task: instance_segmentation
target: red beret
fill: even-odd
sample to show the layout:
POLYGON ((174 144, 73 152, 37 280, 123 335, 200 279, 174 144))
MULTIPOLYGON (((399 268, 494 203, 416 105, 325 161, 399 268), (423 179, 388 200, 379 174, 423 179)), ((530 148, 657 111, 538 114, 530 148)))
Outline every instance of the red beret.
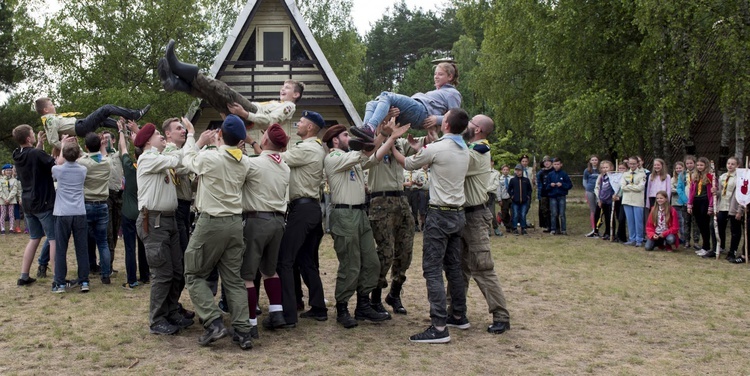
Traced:
POLYGON ((338 124, 329 128, 325 133, 322 139, 323 142, 327 142, 331 140, 333 138, 346 131, 347 131, 347 129, 344 125, 338 124))
POLYGON ((270 126, 266 131, 269 140, 275 145, 281 148, 286 147, 289 140, 289 138, 283 129, 280 125, 275 123, 270 126))
POLYGON ((155 133, 156 129, 155 125, 151 123, 146 123, 138 132, 134 140, 134 146, 142 148, 146 144, 153 135, 155 133))

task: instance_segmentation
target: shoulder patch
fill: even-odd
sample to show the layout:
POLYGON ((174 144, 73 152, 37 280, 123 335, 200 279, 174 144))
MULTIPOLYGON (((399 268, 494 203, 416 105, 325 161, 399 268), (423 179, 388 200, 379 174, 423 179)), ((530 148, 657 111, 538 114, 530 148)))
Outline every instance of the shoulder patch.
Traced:
POLYGON ((484 154, 490 151, 490 147, 487 143, 483 142, 479 142, 472 145, 472 150, 479 152, 480 154, 484 154))

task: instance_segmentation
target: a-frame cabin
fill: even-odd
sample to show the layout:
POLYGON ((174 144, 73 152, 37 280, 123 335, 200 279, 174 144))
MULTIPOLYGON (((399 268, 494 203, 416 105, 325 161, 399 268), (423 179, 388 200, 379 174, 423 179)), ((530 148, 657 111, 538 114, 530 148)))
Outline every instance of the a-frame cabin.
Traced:
MULTIPOLYGON (((361 119, 312 34, 293 0, 248 0, 238 17, 234 27, 216 58, 210 70, 210 75, 224 82, 253 102, 278 100, 279 90, 285 80, 292 79, 304 82, 306 87, 302 97, 297 103, 295 115, 282 125, 291 139, 290 145, 299 138, 296 134, 296 123, 305 109, 320 113, 329 125, 342 124, 349 126, 361 125, 361 119)), ((188 114, 199 131, 221 124, 221 116, 216 110, 204 104, 197 102, 188 114)), ((249 134, 255 139, 260 140, 260 130, 254 128, 249 134)))

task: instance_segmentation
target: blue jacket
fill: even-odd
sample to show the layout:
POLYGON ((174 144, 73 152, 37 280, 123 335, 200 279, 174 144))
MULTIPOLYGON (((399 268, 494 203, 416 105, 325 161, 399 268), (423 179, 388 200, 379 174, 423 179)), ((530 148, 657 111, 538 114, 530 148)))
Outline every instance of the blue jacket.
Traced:
POLYGON ((598 170, 594 170, 590 173, 588 168, 586 168, 583 173, 583 185, 586 192, 594 192, 597 179, 599 175, 598 170))
POLYGON ((568 192, 572 187, 572 182, 569 176, 564 170, 556 171, 552 169, 547 176, 545 184, 547 188, 548 192, 548 197, 553 198, 564 196, 567 196, 568 192), (558 182, 563 184, 559 187, 555 186, 551 186, 552 183, 558 183, 558 182))
POLYGON ((686 172, 683 171, 678 177, 676 189, 678 194, 678 199, 677 204, 683 206, 688 205, 688 198, 686 188, 686 172))
POLYGON ((519 177, 515 176, 509 181, 508 192, 510 196, 513 203, 522 204, 530 202, 532 189, 531 183, 529 179, 525 177, 519 177))

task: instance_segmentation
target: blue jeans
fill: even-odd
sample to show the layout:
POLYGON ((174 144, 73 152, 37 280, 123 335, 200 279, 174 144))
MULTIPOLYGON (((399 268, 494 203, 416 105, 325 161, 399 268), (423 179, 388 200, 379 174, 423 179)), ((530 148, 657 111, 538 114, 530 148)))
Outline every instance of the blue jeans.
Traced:
POLYGON ((566 232, 566 196, 561 196, 557 197, 549 197, 549 201, 551 217, 550 222, 550 228, 551 232, 555 232, 559 229, 556 228, 558 215, 559 215, 560 227, 560 231, 566 232))
POLYGON ((40 239, 46 235, 48 240, 55 240, 55 230, 53 210, 49 210, 41 213, 25 213, 30 239, 40 239))
POLYGON ((109 217, 109 211, 106 203, 100 204, 89 204, 85 204, 87 216, 88 229, 89 235, 95 239, 99 253, 101 272, 101 278, 109 277, 111 273, 111 256, 108 244, 107 233, 109 217))
POLYGON ((410 124, 412 129, 422 129, 421 124, 428 115, 426 107, 421 103, 407 96, 384 91, 373 101, 367 102, 363 123, 368 126, 374 129, 385 119, 391 107, 397 107, 400 111, 397 122, 403 125, 410 124))
POLYGON ((628 240, 631 242, 642 243, 644 240, 644 226, 643 222, 644 214, 644 208, 642 207, 627 205, 622 205, 623 209, 625 212, 626 217, 629 236, 628 240))
POLYGON ((527 228, 526 215, 529 206, 529 202, 521 203, 512 202, 512 208, 513 216, 512 227, 520 226, 523 229, 527 228))
POLYGON ((67 253, 68 245, 71 234, 73 235, 74 241, 76 259, 78 267, 78 282, 89 282, 89 276, 88 246, 87 237, 88 232, 85 214, 75 216, 55 216, 55 222, 57 239, 56 246, 54 283, 57 285, 64 285, 67 274, 67 253))
POLYGON ((682 241, 686 241, 687 237, 684 234, 686 228, 685 221, 685 216, 686 210, 684 206, 680 206, 674 205, 673 208, 675 208, 678 216, 679 224, 679 229, 680 229, 678 233, 679 239, 682 241))
POLYGON ((38 264, 41 265, 47 266, 50 262, 49 241, 48 239, 45 239, 45 243, 44 241, 38 260, 38 264))
POLYGON ((126 267, 127 283, 132 284, 137 283, 136 268, 137 270, 136 261, 136 242, 137 236, 135 220, 131 220, 124 215, 122 215, 121 220, 122 235, 125 248, 125 263, 126 267))
POLYGON ((676 241, 675 234, 671 234, 666 237, 667 238, 662 238, 657 240, 649 239, 646 240, 645 249, 649 251, 654 249, 655 247, 665 245, 674 245, 676 241))

